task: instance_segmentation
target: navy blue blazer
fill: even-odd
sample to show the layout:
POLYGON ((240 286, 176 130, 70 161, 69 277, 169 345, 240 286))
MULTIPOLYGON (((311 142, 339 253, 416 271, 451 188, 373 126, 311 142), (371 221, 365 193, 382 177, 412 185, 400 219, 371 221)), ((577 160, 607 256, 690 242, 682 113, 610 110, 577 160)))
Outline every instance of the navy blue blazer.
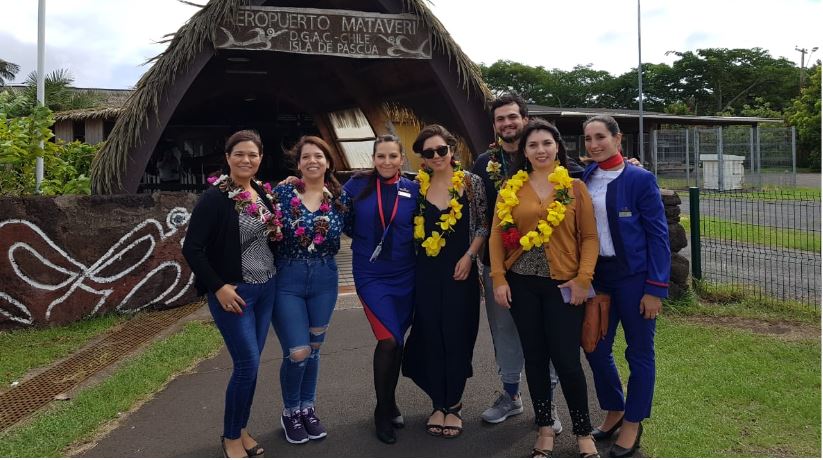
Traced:
MULTIPOLYGON (((607 186, 606 204, 610 234, 613 242, 616 256, 630 275, 647 272, 644 293, 663 298, 668 297, 668 290, 671 267, 671 256, 668 233, 668 226, 659 189, 653 174, 642 168, 626 163, 622 173, 607 186)), ((582 180, 587 183, 598 164, 592 162, 583 173, 582 180)))

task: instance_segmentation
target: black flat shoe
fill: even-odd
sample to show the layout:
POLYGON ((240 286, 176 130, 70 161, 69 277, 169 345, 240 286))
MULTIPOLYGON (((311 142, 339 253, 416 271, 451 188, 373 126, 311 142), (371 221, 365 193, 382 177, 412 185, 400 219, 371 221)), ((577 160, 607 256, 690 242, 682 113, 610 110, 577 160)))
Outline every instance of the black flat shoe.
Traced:
POLYGON ((623 420, 622 416, 609 430, 603 431, 598 428, 594 428, 592 432, 592 437, 596 440, 605 440, 611 438, 618 430, 622 426, 623 420))
POLYGON ((640 446, 640 440, 642 435, 643 429, 642 422, 639 425, 637 436, 633 445, 631 448, 625 448, 620 446, 615 443, 610 449, 609 456, 613 458, 624 458, 633 456, 634 454, 640 446))

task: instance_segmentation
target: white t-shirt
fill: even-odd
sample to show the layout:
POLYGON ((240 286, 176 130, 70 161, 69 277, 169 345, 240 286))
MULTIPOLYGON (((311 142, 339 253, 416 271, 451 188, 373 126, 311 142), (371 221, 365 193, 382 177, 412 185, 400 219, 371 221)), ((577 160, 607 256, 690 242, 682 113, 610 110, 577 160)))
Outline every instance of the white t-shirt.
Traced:
POLYGON ((599 256, 614 256, 615 252, 613 243, 610 232, 606 204, 607 185, 623 172, 623 169, 612 171, 608 171, 598 168, 593 171, 587 186, 593 203, 600 246, 599 256))

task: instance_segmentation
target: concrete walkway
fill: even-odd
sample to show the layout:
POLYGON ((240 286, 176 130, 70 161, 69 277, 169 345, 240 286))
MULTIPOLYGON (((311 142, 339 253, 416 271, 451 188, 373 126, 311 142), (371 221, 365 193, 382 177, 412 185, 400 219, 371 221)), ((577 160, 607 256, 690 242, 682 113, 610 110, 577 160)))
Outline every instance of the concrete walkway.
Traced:
MULTIPOLYGON (((398 402, 407 422, 407 427, 399 431, 399 442, 392 446, 383 445, 374 437, 372 417, 374 398, 372 383, 371 358, 375 342, 362 310, 358 308, 353 294, 343 294, 338 304, 322 354, 321 376, 318 392, 318 411, 329 431, 328 439, 290 446, 285 440, 278 422, 281 405, 278 371, 281 361, 280 347, 275 337, 270 335, 264 354, 249 429, 266 449, 266 457, 522 457, 529 453, 535 437, 532 408, 528 403, 524 413, 498 425, 487 425, 481 421, 480 414, 493 399, 499 386, 488 327, 483 314, 473 362, 475 376, 469 380, 464 397, 464 434, 458 439, 433 438, 425 433, 423 427, 431 409, 426 397, 409 379, 402 377, 398 391, 398 402)), ((179 377, 135 412, 122 416, 117 427, 82 455, 89 457, 218 457, 222 454, 219 445, 222 423, 224 390, 231 371, 231 361, 224 349, 217 357, 202 362, 190 373, 179 377)), ((558 390, 558 405, 565 432, 557 438, 555 457, 575 457, 577 451, 565 402, 558 390)), ((593 422, 598 423, 603 416, 590 397, 593 422)), ((589 370, 583 358, 591 396, 593 392, 589 370)), ((605 443, 598 446, 605 457, 609 445, 605 443)), ((524 389, 527 404, 529 393, 524 389)))

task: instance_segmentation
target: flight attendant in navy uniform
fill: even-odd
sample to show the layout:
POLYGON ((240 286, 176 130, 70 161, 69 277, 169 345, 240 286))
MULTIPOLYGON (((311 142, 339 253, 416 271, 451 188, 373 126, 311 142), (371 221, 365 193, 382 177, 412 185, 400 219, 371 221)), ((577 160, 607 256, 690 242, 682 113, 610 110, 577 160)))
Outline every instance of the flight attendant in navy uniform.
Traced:
POLYGON ((375 348, 373 366, 376 398, 375 421, 377 438, 390 445, 396 442, 395 428, 402 428, 404 421, 395 401, 395 392, 401 366, 405 334, 411 324, 415 284, 415 254, 413 234, 413 217, 415 212, 419 188, 418 184, 400 175, 400 169, 404 161, 403 149, 399 139, 393 135, 383 135, 375 141, 373 152, 374 169, 366 173, 357 175, 344 184, 345 192, 353 198, 352 255, 352 267, 356 290, 378 343, 375 348))

